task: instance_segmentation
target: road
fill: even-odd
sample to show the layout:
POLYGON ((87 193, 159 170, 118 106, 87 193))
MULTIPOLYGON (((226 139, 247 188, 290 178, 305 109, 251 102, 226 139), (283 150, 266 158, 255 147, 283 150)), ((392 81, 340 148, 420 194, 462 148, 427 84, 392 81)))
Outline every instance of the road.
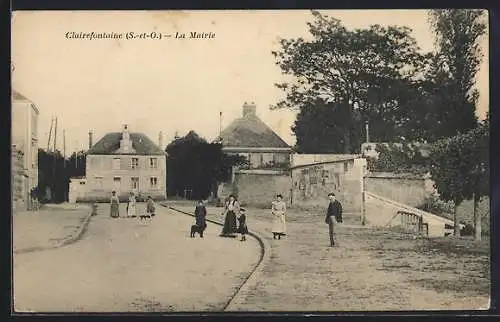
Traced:
MULTIPOLYGON (((125 218, 113 219, 109 217, 109 205, 99 205, 99 216, 93 217, 82 239, 76 243, 55 249, 14 255, 14 306, 16 311, 27 312, 116 312, 159 311, 221 311, 260 257, 260 248, 256 239, 250 238, 246 242, 218 237, 221 227, 209 223, 204 238, 189 239, 189 229, 194 220, 190 217, 159 207, 157 216, 149 222, 142 222, 136 218, 125 218)), ((123 204, 121 213, 125 212, 123 204)), ((146 207, 140 204, 139 209, 146 207)))

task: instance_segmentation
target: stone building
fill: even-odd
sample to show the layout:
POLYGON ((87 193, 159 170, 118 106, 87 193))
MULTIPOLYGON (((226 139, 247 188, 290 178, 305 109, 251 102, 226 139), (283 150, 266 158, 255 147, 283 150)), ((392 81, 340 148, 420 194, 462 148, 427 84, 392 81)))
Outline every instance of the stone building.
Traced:
POLYGON ((242 117, 234 120, 222 131, 221 136, 224 152, 230 154, 237 154, 245 156, 249 162, 249 169, 277 169, 288 168, 290 164, 290 157, 293 149, 267 125, 256 115, 256 106, 253 102, 249 104, 245 102, 242 112, 242 117))
POLYGON ((11 97, 12 103, 11 133, 12 143, 12 183, 16 185, 16 188, 12 187, 14 192, 13 199, 17 202, 16 210, 27 210, 32 208, 32 201, 30 197, 30 191, 38 185, 38 123, 39 111, 36 105, 32 101, 13 89, 11 97))
POLYGON ((311 154, 303 155, 298 154, 293 156, 294 163, 291 169, 292 185, 292 204, 304 208, 325 208, 328 203, 328 194, 332 192, 336 194, 337 199, 342 203, 346 215, 349 215, 361 217, 363 204, 362 195, 363 189, 363 176, 366 169, 366 161, 358 155, 347 155, 337 154, 315 155, 311 154))
POLYGON ((86 175, 85 180, 73 178, 72 182, 79 185, 84 192, 73 191, 72 193, 78 195, 79 199, 94 200, 108 200, 113 190, 123 199, 127 198, 128 194, 134 191, 140 200, 151 195, 154 199, 161 200, 166 198, 166 154, 155 143, 142 133, 130 133, 128 125, 124 125, 121 132, 108 133, 93 146, 89 137, 91 148, 87 151, 86 164, 86 175))
POLYGON ((228 154, 236 154, 244 156, 248 162, 248 166, 238 168, 233 170, 233 175, 230 181, 220 185, 217 194, 220 199, 225 199, 230 193, 236 194, 243 203, 258 206, 268 206, 278 192, 284 196, 285 201, 290 201, 290 195, 291 179, 289 170, 291 160, 292 148, 256 115, 256 106, 253 102, 249 104, 245 102, 242 112, 242 117, 235 120, 221 132, 223 151, 228 154))

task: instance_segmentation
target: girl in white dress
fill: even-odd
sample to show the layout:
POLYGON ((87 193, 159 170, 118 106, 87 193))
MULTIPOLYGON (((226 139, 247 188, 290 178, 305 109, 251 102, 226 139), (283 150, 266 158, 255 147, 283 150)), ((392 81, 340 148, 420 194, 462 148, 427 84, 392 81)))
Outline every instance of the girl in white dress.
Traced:
POLYGON ((282 236, 286 235, 286 222, 285 218, 286 210, 286 204, 283 200, 282 194, 278 194, 275 201, 272 202, 272 206, 271 213, 273 217, 273 226, 272 231, 273 235, 273 239, 281 239, 281 235, 282 236))
POLYGON ((130 194, 127 206, 127 217, 136 217, 136 201, 135 194, 132 192, 130 192, 130 194))

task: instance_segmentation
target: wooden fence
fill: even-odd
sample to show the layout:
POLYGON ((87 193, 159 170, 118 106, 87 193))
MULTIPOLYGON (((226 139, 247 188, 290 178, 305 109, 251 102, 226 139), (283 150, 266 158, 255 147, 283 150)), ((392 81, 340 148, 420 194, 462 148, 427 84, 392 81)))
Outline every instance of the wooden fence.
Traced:
POLYGON ((398 211, 397 213, 400 218, 401 227, 404 232, 427 237, 429 234, 429 228, 427 223, 424 223, 422 215, 417 215, 417 214, 405 211, 398 211))

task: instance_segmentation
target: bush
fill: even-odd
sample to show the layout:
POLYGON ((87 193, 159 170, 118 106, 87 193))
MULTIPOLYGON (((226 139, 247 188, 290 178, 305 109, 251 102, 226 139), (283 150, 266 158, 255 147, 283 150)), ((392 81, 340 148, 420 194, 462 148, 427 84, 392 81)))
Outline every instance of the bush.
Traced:
POLYGON ((462 228, 460 232, 460 236, 470 236, 474 235, 474 227, 469 223, 466 224, 464 223, 461 224, 465 224, 464 228, 462 228))
POLYGON ((426 198, 422 204, 416 207, 417 208, 430 213, 442 216, 448 218, 452 217, 453 211, 454 211, 453 207, 454 207, 452 202, 446 202, 440 199, 438 195, 434 194, 427 198, 426 198))
POLYGON ((367 158, 367 164, 369 171, 380 172, 389 172, 400 173, 404 172, 422 175, 429 172, 430 168, 428 157, 423 156, 419 146, 414 144, 393 144, 377 144, 376 150, 378 154, 378 158, 367 158))

